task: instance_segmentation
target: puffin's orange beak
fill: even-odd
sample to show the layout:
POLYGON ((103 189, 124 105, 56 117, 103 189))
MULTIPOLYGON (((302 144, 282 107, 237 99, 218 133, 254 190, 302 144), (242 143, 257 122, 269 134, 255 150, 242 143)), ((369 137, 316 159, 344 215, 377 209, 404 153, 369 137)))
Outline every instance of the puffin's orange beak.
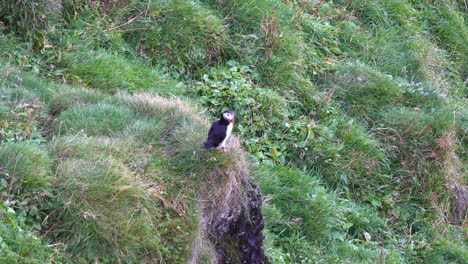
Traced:
POLYGON ((235 120, 234 117, 231 121, 232 124, 235 124, 235 120))

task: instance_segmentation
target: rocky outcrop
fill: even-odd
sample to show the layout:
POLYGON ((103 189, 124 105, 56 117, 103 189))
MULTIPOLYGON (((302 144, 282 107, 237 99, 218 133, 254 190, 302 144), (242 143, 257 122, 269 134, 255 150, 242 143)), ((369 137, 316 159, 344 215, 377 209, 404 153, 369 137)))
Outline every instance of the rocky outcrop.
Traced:
POLYGON ((257 264, 266 263, 266 259, 262 247, 264 239, 262 232, 264 225, 264 219, 262 213, 262 198, 259 186, 252 185, 250 182, 246 182, 244 188, 246 199, 243 205, 235 208, 229 207, 224 208, 208 222, 207 230, 209 238, 214 247, 216 254, 216 263, 219 264, 257 264))

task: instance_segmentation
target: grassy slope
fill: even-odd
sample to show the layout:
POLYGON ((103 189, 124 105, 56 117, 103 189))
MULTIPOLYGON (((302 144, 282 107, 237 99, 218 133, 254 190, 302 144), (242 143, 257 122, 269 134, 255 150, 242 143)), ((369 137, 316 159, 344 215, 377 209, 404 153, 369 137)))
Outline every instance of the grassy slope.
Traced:
MULTIPOLYGON (((261 165, 255 173, 266 197, 265 207, 267 242, 265 249, 273 263, 338 263, 466 263, 466 236, 459 226, 466 226, 466 212, 460 200, 466 190, 464 124, 466 61, 466 28, 461 3, 446 1, 429 4, 407 1, 339 1, 322 3, 311 1, 289 3, 273 0, 219 1, 173 1, 153 1, 151 6, 139 1, 116 2, 114 6, 65 6, 62 14, 69 29, 49 31, 45 43, 30 36, 45 34, 39 29, 23 37, 32 38, 37 50, 34 54, 23 48, 28 46, 10 35, 2 35, 1 115, 3 132, 0 159, 2 196, 10 202, 3 204, 0 230, 4 241, 0 248, 8 253, 3 261, 61 261, 72 256, 78 261, 131 262, 135 259, 171 263, 184 262, 189 256, 191 239, 203 239, 193 221, 196 217, 196 201, 222 172, 214 169, 213 157, 229 168, 229 159, 198 151, 208 123, 196 115, 197 111, 171 96, 183 96, 207 108, 211 115, 230 107, 238 113, 237 133, 243 136, 243 145, 261 165), (31 227, 45 234, 37 243, 22 243, 20 238, 35 236, 31 227), (62 80, 75 86, 58 86, 24 70, 31 70, 53 80, 62 80), (136 17, 128 27, 114 28, 136 17), (52 49, 40 49, 49 42, 56 46, 52 49)), ((228 176, 213 195, 231 186, 228 176)), ((199 259, 210 259, 210 250, 201 248, 199 259)), ((242 153, 234 152, 229 158, 244 159, 242 153)), ((15 28, 6 23, 9 32, 15 28)))
MULTIPOLYGON (((121 94, 113 96, 86 89, 60 86, 45 82, 29 74, 23 74, 6 62, 3 66, 2 83, 2 110, 3 124, 9 124, 12 134, 3 133, 0 160, 2 167, 2 194, 6 200, 2 207, 1 227, 3 246, 2 263, 61 261, 87 262, 93 260, 101 262, 138 262, 143 260, 161 263, 183 263, 191 256, 191 240, 200 237, 197 223, 201 204, 195 201, 203 200, 211 208, 216 209, 219 201, 224 201, 238 192, 234 183, 242 181, 248 175, 242 151, 236 146, 230 154, 202 150, 200 143, 204 138, 208 123, 198 115, 196 109, 177 99, 169 100, 159 96, 147 94, 121 94), (59 249, 51 250, 30 231, 31 223, 40 232, 47 235, 49 242, 59 249), (34 102, 35 115, 19 107, 34 102), (35 243, 21 242, 28 236, 37 239, 35 243), (31 120, 30 129, 25 129, 23 120, 31 120), (39 133, 47 130, 46 141, 39 133), (34 83, 30 85, 23 81, 27 78, 34 83), (35 134, 41 140, 31 140, 35 134), (227 187, 234 194, 228 195, 227 187), (11 224, 19 230, 11 229, 11 224)), ((212 259, 211 254, 199 249, 196 258, 212 259)), ((199 247, 209 247, 209 242, 200 243, 198 238, 199 247)))

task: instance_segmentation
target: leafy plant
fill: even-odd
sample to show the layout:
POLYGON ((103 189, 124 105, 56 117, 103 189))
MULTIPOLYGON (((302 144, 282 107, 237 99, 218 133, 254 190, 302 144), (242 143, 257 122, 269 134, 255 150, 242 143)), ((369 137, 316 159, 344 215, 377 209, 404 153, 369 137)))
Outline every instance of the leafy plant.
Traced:
POLYGON ((10 202, 2 201, 0 205, 0 237, 2 238, 0 241, 0 261, 3 263, 36 263, 38 264, 46 262, 51 263, 60 263, 62 260, 62 249, 59 247, 51 247, 37 235, 38 234, 30 230, 30 226, 19 216, 13 207, 10 202))

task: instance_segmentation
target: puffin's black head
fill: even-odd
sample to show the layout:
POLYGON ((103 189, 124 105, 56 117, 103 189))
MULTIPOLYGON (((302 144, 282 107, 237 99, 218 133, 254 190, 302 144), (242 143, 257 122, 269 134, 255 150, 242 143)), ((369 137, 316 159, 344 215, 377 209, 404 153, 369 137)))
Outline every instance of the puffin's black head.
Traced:
POLYGON ((233 124, 234 124, 235 120, 234 118, 235 114, 235 112, 230 110, 226 110, 228 111, 224 111, 221 116, 221 119, 223 119, 233 124))

